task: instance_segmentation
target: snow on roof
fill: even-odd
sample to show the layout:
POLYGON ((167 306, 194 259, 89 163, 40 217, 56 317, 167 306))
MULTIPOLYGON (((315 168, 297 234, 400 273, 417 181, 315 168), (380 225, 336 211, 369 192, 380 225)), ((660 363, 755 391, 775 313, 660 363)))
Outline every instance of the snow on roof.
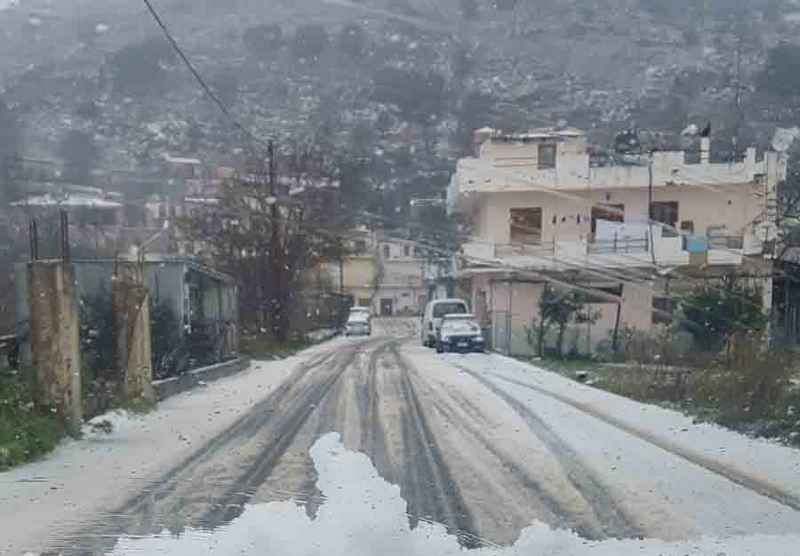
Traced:
POLYGON ((547 139, 576 138, 585 136, 585 132, 576 128, 537 128, 526 131, 528 132, 509 133, 487 127, 477 130, 476 133, 483 134, 490 134, 490 139, 509 140, 519 141, 526 140, 547 139))
POLYGON ((214 205, 219 204, 220 199, 216 197, 185 197, 184 201, 187 203, 214 205))
POLYGON ((194 158, 180 157, 173 157, 167 153, 162 156, 166 161, 171 163, 178 164, 203 165, 199 159, 194 158))
POLYGON ((123 207, 122 203, 97 196, 75 193, 56 196, 50 193, 42 195, 29 197, 20 201, 10 204, 17 207, 27 206, 50 207, 84 207, 102 209, 117 209, 123 207))

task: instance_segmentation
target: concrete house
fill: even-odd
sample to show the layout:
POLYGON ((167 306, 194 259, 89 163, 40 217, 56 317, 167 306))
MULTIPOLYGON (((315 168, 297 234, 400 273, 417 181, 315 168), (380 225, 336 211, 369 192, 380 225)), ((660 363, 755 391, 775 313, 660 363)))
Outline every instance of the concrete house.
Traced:
POLYGON ((712 277, 736 268, 764 286, 766 308, 771 305, 771 246, 776 234, 776 185, 785 178, 786 162, 777 152, 758 153, 749 147, 738 160, 712 164, 709 137, 702 137, 699 155, 678 150, 619 156, 614 163, 600 162, 592 158, 585 133, 576 129, 543 129, 521 134, 507 134, 487 128, 476 132, 477 156, 459 160, 448 191, 448 211, 462 215, 473 225, 470 240, 463 245, 459 277, 470 282, 473 309, 493 332, 494 348, 511 353, 532 353, 528 335, 545 282, 586 286, 593 295, 590 308, 598 319, 573 331, 573 347, 584 352, 593 350, 621 325, 648 331, 672 310, 671 296, 699 277, 712 277))

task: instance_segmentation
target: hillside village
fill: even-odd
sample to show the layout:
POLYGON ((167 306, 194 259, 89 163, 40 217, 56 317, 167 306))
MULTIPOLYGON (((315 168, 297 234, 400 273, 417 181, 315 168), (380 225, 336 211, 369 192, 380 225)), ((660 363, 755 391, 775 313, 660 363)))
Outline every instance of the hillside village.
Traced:
MULTIPOLYGON (((780 454, 791 464, 800 445, 800 368, 800 0, 558 0, 306 0, 0 1, 0 475, 54 464, 68 436, 82 449, 107 437, 114 470, 143 466, 141 488, 120 478, 126 505, 112 508, 99 490, 87 496, 87 515, 115 511, 114 524, 85 533, 105 552, 165 530, 218 532, 258 505, 299 499, 310 517, 329 501, 320 494, 319 444, 335 459, 354 449, 378 478, 398 487, 411 531, 430 521, 464 548, 513 545, 532 522, 594 541, 684 539, 731 530, 782 539, 800 520, 800 496, 785 467, 752 470, 759 458, 737 458, 738 453, 780 454), (653 478, 668 456, 679 478, 720 497, 686 494, 689 528, 662 529, 674 501, 653 485, 651 506, 631 502, 630 494, 653 478), (147 468, 129 439, 162 449, 147 468), (647 465, 616 473, 640 456, 647 465), (513 498, 509 519, 497 509, 513 498), (756 516, 735 517, 737 504, 756 516), (164 417, 167 433, 151 424, 164 417)), ((68 508, 67 494, 82 490, 74 483, 52 497, 68 508)), ((98 485, 112 482, 111 472, 98 474, 98 485)))

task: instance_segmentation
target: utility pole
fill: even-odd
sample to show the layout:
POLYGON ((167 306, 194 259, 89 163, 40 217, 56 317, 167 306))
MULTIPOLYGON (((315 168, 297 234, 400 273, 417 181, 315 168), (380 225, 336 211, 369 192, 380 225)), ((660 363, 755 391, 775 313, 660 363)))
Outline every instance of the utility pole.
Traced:
POLYGON ((277 197, 275 147, 274 142, 270 140, 268 146, 268 179, 270 210, 270 294, 272 314, 270 318, 274 337, 282 343, 285 339, 285 330, 284 313, 285 313, 282 278, 283 272, 279 218, 280 214, 277 197))

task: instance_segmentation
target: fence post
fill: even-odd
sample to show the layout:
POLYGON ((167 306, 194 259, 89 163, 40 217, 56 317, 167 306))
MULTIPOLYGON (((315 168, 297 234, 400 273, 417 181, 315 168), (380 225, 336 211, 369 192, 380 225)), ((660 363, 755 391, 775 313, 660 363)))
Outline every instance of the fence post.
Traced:
POLYGON ((71 264, 60 261, 34 261, 28 264, 28 298, 30 314, 30 346, 35 375, 35 399, 40 406, 52 408, 73 434, 78 434, 82 421, 81 376, 81 366, 79 330, 79 311, 75 272, 71 264))
POLYGON ((143 267, 137 263, 123 262, 117 265, 112 286, 112 302, 114 310, 114 330, 115 368, 124 398, 128 400, 143 399, 151 402, 155 399, 152 384, 152 352, 150 330, 149 292, 144 284, 143 267))

